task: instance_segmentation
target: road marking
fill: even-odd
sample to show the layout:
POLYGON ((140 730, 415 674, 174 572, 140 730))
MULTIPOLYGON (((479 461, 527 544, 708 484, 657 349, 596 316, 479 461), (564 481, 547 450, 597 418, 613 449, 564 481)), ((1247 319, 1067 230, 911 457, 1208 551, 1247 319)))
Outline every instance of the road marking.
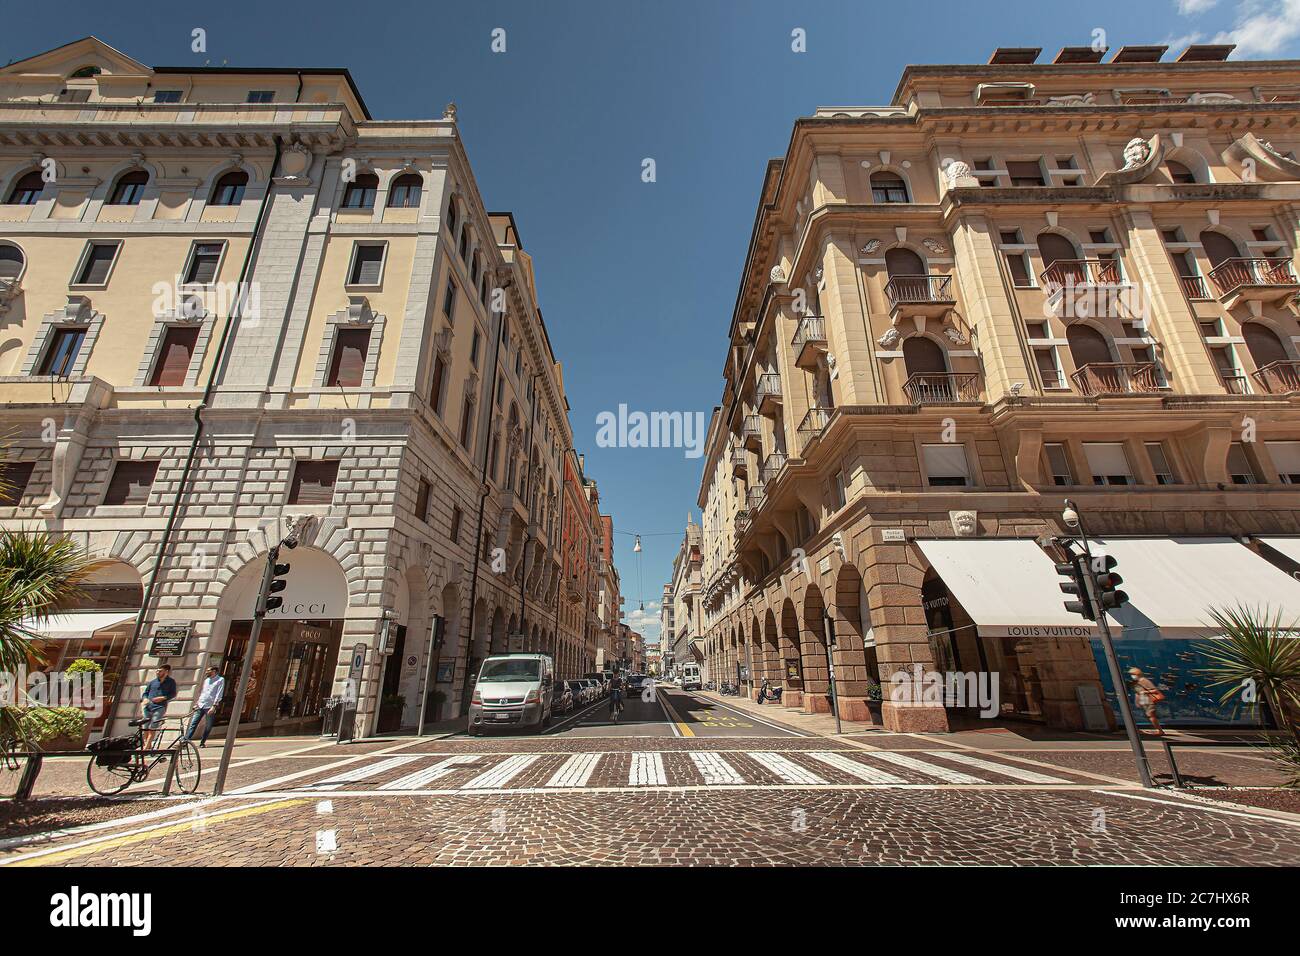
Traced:
POLYGON ((654 752, 648 753, 633 753, 628 782, 628 786, 666 786, 667 782, 661 753, 654 752))
POLYGON ((540 759, 540 755, 517 755, 508 758, 489 770, 481 774, 462 786, 461 790, 491 789, 504 787, 509 781, 540 759))
POLYGON ((1032 783, 1051 784, 1064 784, 1070 781, 1018 767, 1011 766, 980 758, 964 752, 948 751, 926 751, 928 756, 938 757, 981 769, 998 773, 1020 780, 1032 783))
POLYGON ((601 753, 578 753, 569 757, 559 769, 555 772, 547 783, 546 787, 585 787, 593 773, 599 761, 601 753))
POLYGON ((708 786, 745 784, 745 780, 735 769, 722 758, 715 753, 709 752, 691 752, 690 758, 708 786))
POLYGON ((312 768, 254 783, 228 792, 230 796, 250 794, 298 779, 353 764, 371 757, 382 756, 437 738, 426 738, 416 737, 390 747, 369 753, 352 755, 321 767, 312 768))
POLYGON ((404 765, 418 759, 423 755, 417 754, 409 754, 395 756, 371 765, 365 765, 349 770, 320 782, 309 785, 311 789, 336 789, 345 783, 359 781, 373 777, 393 768, 404 765))
POLYGON ((1105 790, 1095 789, 1096 793, 1109 793, 1130 799, 1173 806, 1185 809, 1193 809, 1216 814, 1245 818, 1258 822, 1270 822, 1292 827, 1300 827, 1300 820, 1294 820, 1256 813, 1204 805, 1197 802, 1186 802, 1182 800, 1165 800, 1144 796, 1134 793, 1123 793, 1116 790, 1105 790))
POLYGON ((429 783, 454 772, 461 766, 478 762, 480 755, 455 755, 442 760, 432 765, 413 772, 381 786, 376 789, 383 790, 406 790, 423 788, 429 783))
POLYGON ((681 721, 675 710, 668 701, 666 693, 656 694, 656 698, 660 703, 663 710, 676 737, 695 737, 694 731, 685 723, 681 721))
POLYGON ((746 711, 742 711, 714 698, 704 698, 708 703, 728 709, 733 713, 753 720, 771 729, 778 730, 784 735, 799 737, 807 737, 812 735, 764 718, 746 711))
POLYGON ((874 767, 869 766, 854 760, 839 752, 807 752, 807 756, 857 778, 871 783, 882 784, 900 784, 907 783, 904 779, 874 767))
POLYGON ((988 782, 977 777, 947 768, 931 764, 906 755, 884 750, 878 750, 871 753, 871 757, 881 759, 912 770, 916 772, 943 780, 948 783, 961 784, 983 784, 988 782))
POLYGON ((788 783, 794 784, 817 785, 826 785, 827 781, 809 770, 774 752, 755 752, 748 755, 753 759, 788 783))

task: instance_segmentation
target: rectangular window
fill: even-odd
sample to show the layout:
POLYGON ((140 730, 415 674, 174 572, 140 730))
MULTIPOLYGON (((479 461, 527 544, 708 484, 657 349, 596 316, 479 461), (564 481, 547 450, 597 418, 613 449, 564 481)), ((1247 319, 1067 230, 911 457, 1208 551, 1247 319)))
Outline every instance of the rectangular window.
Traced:
POLYGON ((471 442, 473 430, 473 420, 475 403, 467 396, 462 413, 462 418, 460 426, 459 439, 460 443, 467 451, 471 450, 471 442))
POLYGON ((449 536, 452 543, 459 544, 459 538, 461 529, 462 517, 462 512, 459 506, 453 506, 449 536))
POLYGON ((476 328, 473 333, 471 344, 471 348, 470 359, 475 368, 479 368, 479 359, 481 340, 481 332, 476 328))
POLYGON ((1227 467, 1232 483, 1237 484, 1259 484, 1261 480, 1247 451, 1242 442, 1231 443, 1227 458, 1227 467))
POLYGON ((842 509, 845 505, 847 500, 846 486, 843 471, 841 470, 835 473, 832 479, 831 489, 833 497, 832 504, 835 511, 842 509))
POLYGON ((1169 462, 1163 443, 1159 442, 1146 442, 1145 447, 1158 485, 1173 485, 1179 482, 1169 462))
POLYGON ((273 90, 251 90, 248 94, 246 102, 252 104, 264 104, 273 102, 275 94, 273 90))
POLYGON ((147 384, 159 387, 172 387, 185 385, 188 370, 197 344, 200 328, 196 325, 173 325, 166 328, 155 363, 147 384))
POLYGON ((116 463, 103 503, 105 505, 142 505, 147 503, 151 486, 155 478, 158 467, 158 461, 133 461, 123 460, 116 463))
POLYGON ((928 484, 934 487, 959 486, 963 487, 971 484, 969 468, 964 445, 956 443, 922 445, 923 461, 928 484))
POLYGON ((26 462, 6 461, 0 463, 0 506, 11 507, 19 504, 32 475, 34 468, 35 462, 26 462))
POLYGON ((209 284, 215 281, 224 246, 222 242, 195 242, 192 247, 184 280, 185 284, 209 284))
POLYGON ((382 244, 364 243, 354 243, 353 260, 349 275, 349 285, 379 286, 381 280, 386 246, 382 244))
POLYGON ((1012 186, 1041 186, 1045 185, 1040 161, 1007 161, 1006 166, 1009 178, 1012 186))
POLYGON ((489 473, 490 479, 495 483, 498 479, 499 459, 498 451, 499 439, 495 432, 491 437, 489 445, 489 473))
POLYGON ((435 354, 429 402, 435 414, 441 416, 443 409, 443 401, 445 389, 446 365, 440 352, 435 354))
POLYGON ((336 460, 328 461, 309 461, 301 460, 296 462, 292 478, 288 503, 307 505, 329 505, 332 501, 340 463, 336 460))
POLYGON ((370 335, 370 329, 341 329, 337 330, 333 353, 326 381, 326 386, 357 387, 362 386, 370 335))
POLYGON ((1283 484, 1300 484, 1300 442, 1294 441, 1272 441, 1265 444, 1277 470, 1279 479, 1283 484))
POLYGON ((1076 482, 1068 458, 1065 446, 1060 443, 1048 443, 1043 446, 1054 486, 1073 486, 1076 482))
POLYGON ((156 90, 153 95, 153 102, 157 104, 173 104, 181 102, 182 91, 178 90, 156 90))
POLYGON ((1029 268, 1026 253, 1009 251, 1004 253, 1005 261, 1015 287, 1033 287, 1034 283, 1029 268))
POLYGON ((1210 346, 1210 353, 1220 377, 1227 391, 1231 394, 1248 394, 1246 375, 1242 373, 1235 360, 1235 352, 1231 345, 1210 346))
POLYGON ((116 256, 121 244, 120 242, 93 242, 89 244, 73 284, 78 285, 102 285, 106 283, 116 256))
POLYGON ((54 331, 42 362, 36 374, 60 377, 65 377, 71 374, 86 333, 85 328, 62 328, 54 331))
POLYGON ((443 307, 443 311, 450 322, 454 323, 454 314, 455 300, 457 288, 453 279, 449 279, 445 291, 443 307))
POLYGON ((1059 367, 1056 357, 1056 351, 1054 347, 1033 348, 1034 357, 1045 389, 1062 389, 1066 387, 1063 374, 1059 367))
POLYGON ((1129 463, 1122 443, 1084 443, 1083 448, 1094 485, 1130 485, 1135 483, 1129 463))
POLYGON ((415 515, 417 519, 423 522, 428 522, 429 508, 431 492, 431 486, 429 482, 421 478, 419 482, 415 508, 415 515))

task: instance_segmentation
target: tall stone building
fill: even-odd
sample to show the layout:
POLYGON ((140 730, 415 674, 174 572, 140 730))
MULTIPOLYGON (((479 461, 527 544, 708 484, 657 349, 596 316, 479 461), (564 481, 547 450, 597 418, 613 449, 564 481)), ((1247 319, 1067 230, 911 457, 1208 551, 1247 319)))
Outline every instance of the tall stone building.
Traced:
POLYGON ((465 713, 477 664, 488 652, 512 647, 552 651, 564 676, 584 667, 585 621, 563 615, 559 519, 571 435, 562 380, 536 298, 533 267, 510 213, 489 213, 477 188, 451 105, 440 119, 375 121, 345 69, 151 68, 91 37, 0 68, 0 427, 8 446, 3 470, 17 491, 0 505, 0 525, 66 533, 104 562, 78 608, 50 623, 44 656, 52 667, 82 655, 102 662, 130 717, 144 675, 162 658, 173 665, 186 701, 206 663, 217 662, 233 683, 248 649, 253 607, 267 552, 296 522, 306 527, 300 546, 280 556, 291 565, 282 606, 271 613, 255 653, 253 688, 240 719, 250 729, 306 727, 318 718, 324 697, 344 692, 351 657, 361 654, 360 732, 413 726, 425 702, 429 720, 465 713))
POLYGON ((661 646, 666 654, 671 656, 673 669, 689 662, 704 663, 702 651, 704 632, 701 626, 702 616, 699 598, 702 580, 701 527, 689 518, 681 543, 673 564, 672 580, 664 586, 664 607, 670 609, 666 615, 661 612, 663 623, 661 646))
POLYGON ((1124 47, 1107 60, 1090 48, 1067 48, 1040 64, 1039 50, 999 49, 986 65, 909 66, 888 105, 824 108, 796 121, 786 156, 768 163, 726 348, 722 405, 712 428, 698 502, 703 511, 703 603, 710 671, 735 675, 738 665, 785 688, 785 706, 828 710, 832 658, 841 713, 898 730, 942 730, 981 710, 946 689, 939 698, 899 695, 919 672, 992 675, 996 716, 1075 728, 1113 722, 1096 627, 1064 610, 1056 573, 1064 498, 1073 499, 1095 544, 1117 559, 1132 603, 1115 615, 1121 659, 1159 675, 1173 722, 1231 721, 1198 677, 1195 645, 1214 606, 1268 604, 1290 619, 1300 613, 1300 492, 1300 331, 1294 258, 1300 222, 1300 62, 1227 61, 1228 46, 1193 46, 1169 63, 1161 47, 1124 47))

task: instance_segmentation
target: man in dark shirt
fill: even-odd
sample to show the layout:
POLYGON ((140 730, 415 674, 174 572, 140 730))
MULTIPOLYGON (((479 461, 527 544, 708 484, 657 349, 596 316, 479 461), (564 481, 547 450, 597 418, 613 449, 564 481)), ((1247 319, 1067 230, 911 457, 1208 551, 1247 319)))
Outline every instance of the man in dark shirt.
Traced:
POLYGON ((623 691, 624 681, 616 671, 610 678, 610 696, 611 716, 617 719, 617 715, 622 709, 623 691))
POLYGON ((171 674, 170 665, 164 664, 159 667, 155 677, 146 686, 141 698, 144 704, 145 731, 143 741, 145 750, 150 750, 161 731, 167 706, 177 695, 177 685, 171 674))

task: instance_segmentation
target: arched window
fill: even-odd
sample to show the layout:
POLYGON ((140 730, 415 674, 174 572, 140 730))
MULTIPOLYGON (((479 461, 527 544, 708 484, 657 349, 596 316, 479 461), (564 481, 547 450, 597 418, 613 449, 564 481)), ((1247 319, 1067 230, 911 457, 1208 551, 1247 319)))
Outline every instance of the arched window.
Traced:
POLYGON ((0 245, 0 279, 15 279, 22 273, 25 261, 22 251, 18 247, 11 245, 0 245))
POLYGON ((1203 248, 1213 267, 1217 267, 1227 260, 1241 257, 1241 253, 1234 241, 1224 234, 1213 230, 1206 230, 1199 235, 1203 248))
POLYGON ((1066 335, 1071 355, 1076 368, 1082 368, 1088 365, 1109 364, 1114 360, 1106 337, 1093 327, 1075 322, 1067 328, 1066 335))
POLYGON ((1242 334, 1248 351, 1257 368, 1263 368, 1275 362, 1288 361, 1289 357, 1281 341, 1271 329, 1258 322, 1247 322, 1242 324, 1242 334))
POLYGON ((1176 160, 1169 159, 1165 163, 1165 169, 1172 182, 1176 184, 1196 184, 1198 180, 1196 176, 1188 166, 1176 160))
POLYGON ((242 203, 249 177, 247 173, 241 170, 236 170, 225 173, 217 180, 209 204, 213 206, 235 206, 242 203))
POLYGON ((422 179, 419 174, 409 173, 397 177, 390 186, 387 203, 389 208, 418 208, 421 200, 422 188, 422 179))
POLYGON ((91 78, 100 75, 102 71, 98 66, 91 65, 80 68, 71 74, 69 78, 74 79, 91 78))
POLYGON ((885 258, 886 269, 890 278, 902 276, 921 276, 926 272, 924 263, 920 256, 912 250, 904 247, 895 247, 886 251, 885 258))
POLYGON ((376 175, 368 173, 364 173, 356 176, 353 182, 348 184, 344 194, 342 209, 373 209, 378 188, 378 179, 376 175))
POLYGON ((882 171, 872 174, 870 178, 873 202, 878 204, 887 203, 909 203, 909 198, 906 183, 897 174, 882 171))
POLYGON ((13 188, 8 199, 8 204, 17 205, 34 205, 43 193, 44 181, 40 171, 31 171, 18 179, 13 188))
POLYGON ((135 170, 123 174, 117 181, 108 200, 108 205, 125 205, 129 206, 138 205, 142 197, 144 189, 149 182, 149 174, 143 170, 135 170))
POLYGON ((916 335, 904 340, 902 349, 907 378, 905 390, 910 401, 916 404, 929 404, 937 402, 949 402, 954 400, 953 384, 948 374, 947 362, 943 349, 934 341, 924 336, 916 335))
POLYGON ((1039 234, 1036 241, 1044 265, 1043 277, 1045 285, 1052 288, 1068 285, 1078 285, 1086 282, 1086 274, 1078 253, 1071 241, 1064 236, 1053 232, 1044 232, 1039 234))

